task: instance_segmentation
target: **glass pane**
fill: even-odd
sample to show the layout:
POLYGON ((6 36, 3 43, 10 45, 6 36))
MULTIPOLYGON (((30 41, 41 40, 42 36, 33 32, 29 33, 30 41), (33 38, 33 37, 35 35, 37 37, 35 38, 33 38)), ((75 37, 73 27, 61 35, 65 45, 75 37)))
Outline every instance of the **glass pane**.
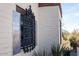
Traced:
POLYGON ((13 19, 12 23, 13 21, 13 55, 14 55, 20 52, 20 43, 21 45, 20 40, 20 13, 19 13, 15 11, 13 11, 13 16, 12 14, 13 19))

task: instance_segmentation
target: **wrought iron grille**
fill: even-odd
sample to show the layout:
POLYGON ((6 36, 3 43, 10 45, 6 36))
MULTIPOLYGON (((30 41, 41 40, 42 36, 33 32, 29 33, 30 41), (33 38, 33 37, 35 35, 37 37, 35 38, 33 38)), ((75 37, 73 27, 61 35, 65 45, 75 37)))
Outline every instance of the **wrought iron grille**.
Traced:
POLYGON ((22 15, 24 14, 21 14, 21 48, 22 48, 24 52, 28 52, 34 49, 36 44, 35 37, 35 17, 32 11, 31 6, 29 6, 29 9, 26 9, 26 14, 22 15))

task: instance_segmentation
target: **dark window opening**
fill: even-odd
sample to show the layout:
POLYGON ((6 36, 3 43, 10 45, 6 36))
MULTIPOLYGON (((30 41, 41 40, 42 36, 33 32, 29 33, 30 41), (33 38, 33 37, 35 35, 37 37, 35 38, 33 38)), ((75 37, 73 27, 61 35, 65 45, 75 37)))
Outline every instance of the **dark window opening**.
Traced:
POLYGON ((32 11, 31 6, 29 6, 29 9, 25 9, 27 10, 20 8, 22 7, 20 7, 16 5, 16 11, 20 13, 21 13, 20 23, 21 33, 21 50, 22 48, 24 52, 28 52, 34 49, 36 45, 35 34, 35 17, 33 12, 32 11))

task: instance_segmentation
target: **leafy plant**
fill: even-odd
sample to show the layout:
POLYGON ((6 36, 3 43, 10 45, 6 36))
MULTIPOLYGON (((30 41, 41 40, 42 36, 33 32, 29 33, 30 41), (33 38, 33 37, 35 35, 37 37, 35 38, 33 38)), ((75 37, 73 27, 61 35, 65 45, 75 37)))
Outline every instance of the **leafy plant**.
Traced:
POLYGON ((72 36, 69 40, 70 40, 71 48, 72 46, 74 50, 77 46, 77 44, 76 37, 72 36))
POLYGON ((63 51, 63 50, 64 49, 59 46, 57 46, 57 47, 53 45, 52 47, 51 45, 51 53, 47 53, 45 50, 41 51, 35 51, 34 49, 33 55, 36 56, 61 56, 63 51))
POLYGON ((61 56, 63 52, 63 48, 59 46, 57 46, 57 47, 53 45, 51 48, 52 54, 54 56, 61 56))
POLYGON ((43 50, 43 52, 39 50, 40 51, 35 51, 34 49, 33 55, 36 56, 47 56, 47 54, 45 50, 43 50))

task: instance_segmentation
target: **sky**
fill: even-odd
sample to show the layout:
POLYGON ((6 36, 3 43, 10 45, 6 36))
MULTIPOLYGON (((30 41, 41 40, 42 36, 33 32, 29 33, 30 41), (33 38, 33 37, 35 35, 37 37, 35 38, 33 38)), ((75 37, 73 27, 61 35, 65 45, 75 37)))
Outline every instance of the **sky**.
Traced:
POLYGON ((62 21, 62 28, 67 31, 70 32, 71 32, 75 29, 79 30, 79 3, 64 3, 60 4, 62 5, 62 16, 63 14, 62 21))

